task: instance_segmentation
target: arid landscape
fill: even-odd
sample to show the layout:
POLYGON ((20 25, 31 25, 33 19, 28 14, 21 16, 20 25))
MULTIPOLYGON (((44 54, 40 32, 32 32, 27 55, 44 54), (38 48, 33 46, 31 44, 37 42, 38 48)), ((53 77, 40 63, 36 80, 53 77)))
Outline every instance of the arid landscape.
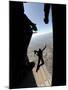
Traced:
POLYGON ((32 37, 28 50, 28 56, 30 61, 34 61, 35 62, 35 66, 33 70, 33 71, 37 85, 38 86, 51 86, 52 77, 52 73, 53 67, 52 69, 53 63, 53 34, 52 33, 44 34, 46 33, 38 35, 32 36, 32 37), (43 65, 40 67, 38 72, 36 72, 37 65, 38 61, 38 56, 34 54, 34 50, 39 50, 39 48, 43 49, 46 44, 46 48, 43 52, 44 65, 43 65), (42 81, 38 80, 38 78, 41 79, 39 78, 43 79, 41 80, 42 81), (41 75, 41 71, 43 74, 44 75, 41 75), (50 82, 48 85, 48 80, 50 82), (47 78, 46 80, 44 79, 47 78))

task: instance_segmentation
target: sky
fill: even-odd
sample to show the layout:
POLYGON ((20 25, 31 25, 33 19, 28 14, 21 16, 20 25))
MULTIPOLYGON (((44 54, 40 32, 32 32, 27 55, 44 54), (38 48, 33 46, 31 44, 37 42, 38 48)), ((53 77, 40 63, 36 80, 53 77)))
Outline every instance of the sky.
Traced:
POLYGON ((24 7, 25 13, 32 22, 36 24, 38 30, 38 34, 41 33, 47 33, 52 32, 53 28, 52 30, 52 14, 51 9, 50 7, 49 18, 49 23, 47 24, 44 23, 44 4, 42 3, 37 3, 33 2, 35 3, 29 2, 28 3, 24 3, 24 7))

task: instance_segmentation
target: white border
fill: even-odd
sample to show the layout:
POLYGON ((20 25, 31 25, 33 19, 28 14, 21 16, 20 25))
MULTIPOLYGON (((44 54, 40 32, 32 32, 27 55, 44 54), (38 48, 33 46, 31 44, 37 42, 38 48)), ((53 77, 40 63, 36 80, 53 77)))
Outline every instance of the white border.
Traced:
MULTIPOLYGON (((9 0, 0 0, 0 90, 8 90, 8 89, 9 84, 8 86, 9 81, 8 83, 9 79, 9 0)), ((35 2, 39 2, 54 3, 67 4, 67 16, 68 14, 68 0, 11 0, 14 1, 24 1, 35 2)), ((68 89, 68 83, 67 81, 67 86, 61 86, 55 87, 51 87, 37 88, 33 88, 29 89, 30 90, 46 90, 44 89, 48 90, 52 90, 63 89, 61 90, 65 89, 64 90, 68 89)), ((68 31, 67 32, 67 40, 68 38, 68 31)), ((67 25, 68 23, 68 17, 67 19, 67 25)), ((68 39, 67 41, 67 46, 68 44, 68 39)), ((28 90, 28 89, 26 88, 26 90, 28 90)), ((68 30, 68 26, 67 29, 68 30)), ((68 47, 67 50, 68 51, 68 47)), ((68 56, 68 52, 67 53, 68 56)), ((68 60, 68 57, 67 58, 68 60)), ((68 72, 67 73, 68 75, 68 72)))
POLYGON ((63 4, 67 3, 67 0, 9 0, 12 1, 22 1, 35 2, 40 2, 53 3, 63 4))

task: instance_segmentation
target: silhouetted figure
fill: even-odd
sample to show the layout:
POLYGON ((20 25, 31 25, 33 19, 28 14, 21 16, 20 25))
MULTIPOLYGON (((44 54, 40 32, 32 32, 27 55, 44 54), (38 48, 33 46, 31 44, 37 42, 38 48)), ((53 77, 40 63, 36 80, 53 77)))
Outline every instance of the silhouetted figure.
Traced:
POLYGON ((44 18, 45 16, 44 20, 45 24, 47 24, 49 20, 49 14, 50 8, 51 6, 52 12, 52 16, 53 30, 53 69, 52 82, 52 86, 65 85, 66 85, 66 5, 62 4, 44 4, 44 18))
MULTIPOLYGON (((10 86, 8 87, 13 88, 19 88, 21 83, 25 79, 28 72, 34 67, 35 63, 33 62, 29 62, 29 60, 27 54, 28 47, 33 33, 33 29, 35 31, 37 31, 36 23, 35 25, 24 13, 24 7, 22 2, 14 1, 10 1, 10 10, 9 8, 10 14, 10 86)), ((24 82, 22 85, 24 86, 24 82)))
POLYGON ((37 67, 36 72, 38 71, 40 66, 44 64, 43 56, 43 52, 46 47, 46 46, 42 49, 40 49, 40 47, 38 51, 34 50, 34 55, 35 53, 38 57, 38 63, 37 67), (40 65, 40 60, 42 63, 40 65))
POLYGON ((44 16, 45 14, 44 20, 45 24, 48 24, 49 20, 49 14, 50 8, 50 4, 44 4, 44 13, 45 11, 44 16))
MULTIPOLYGON (((24 32, 24 36, 25 36, 24 40, 24 44, 26 48, 25 49, 26 53, 24 53, 26 65, 28 66, 30 63, 28 59, 27 52, 30 41, 33 33, 33 31, 37 31, 37 29, 36 24, 35 24, 24 14, 25 27, 24 32)), ((27 69, 28 69, 28 68, 27 67, 27 69)))

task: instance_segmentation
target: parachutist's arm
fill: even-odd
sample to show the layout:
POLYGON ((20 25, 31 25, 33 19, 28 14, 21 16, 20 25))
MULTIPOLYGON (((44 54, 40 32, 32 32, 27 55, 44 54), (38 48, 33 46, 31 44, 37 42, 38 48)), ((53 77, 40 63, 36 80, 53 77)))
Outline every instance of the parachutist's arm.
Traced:
POLYGON ((46 46, 45 44, 45 47, 41 50, 44 51, 46 47, 46 46))
POLYGON ((36 54, 37 56, 38 51, 34 50, 34 54, 36 54))
POLYGON ((51 4, 44 4, 44 20, 45 24, 48 24, 49 20, 48 17, 49 17, 50 5, 51 4))

